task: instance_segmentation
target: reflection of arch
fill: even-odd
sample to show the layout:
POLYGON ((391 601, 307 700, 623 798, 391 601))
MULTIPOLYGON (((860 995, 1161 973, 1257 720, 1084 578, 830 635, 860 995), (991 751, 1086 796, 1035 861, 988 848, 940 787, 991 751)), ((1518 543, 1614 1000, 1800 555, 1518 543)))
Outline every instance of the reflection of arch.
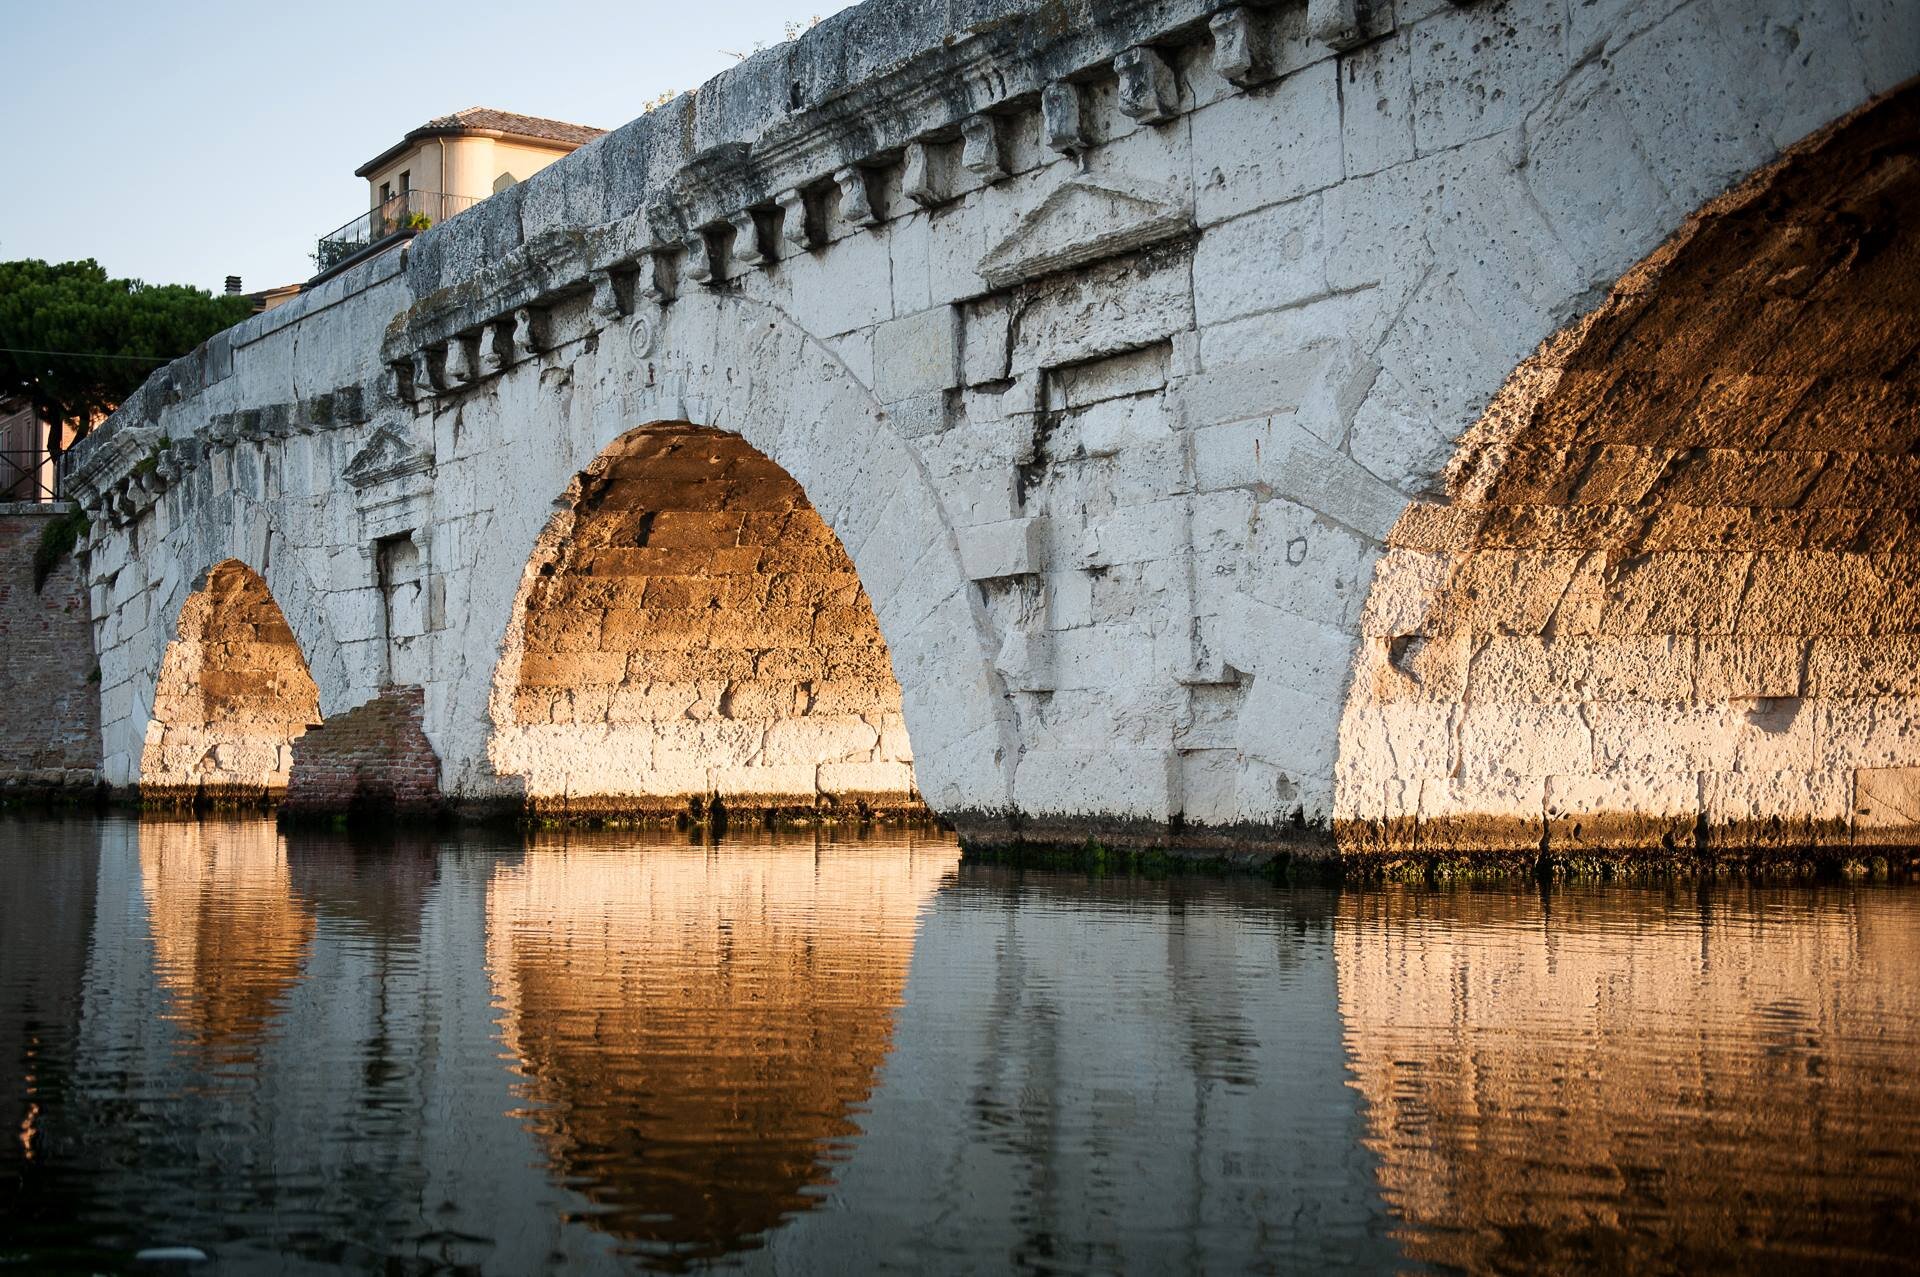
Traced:
MULTIPOLYGON (((771 306, 703 290, 685 293, 664 309, 643 308, 626 330, 608 329, 560 406, 537 361, 520 363, 497 383, 502 409, 542 421, 557 417, 555 446, 533 459, 556 494, 607 448, 640 425, 689 422, 739 436, 791 477, 852 560, 886 643, 911 738, 914 782, 929 806, 947 816, 1000 815, 1010 806, 1011 771, 1017 756, 1011 709, 991 660, 992 645, 982 603, 967 579, 934 482, 887 415, 839 356, 771 306)), ((493 535, 503 571, 518 576, 547 530, 546 512, 531 507, 495 510, 493 535)), ((453 711, 482 722, 509 722, 497 699, 518 682, 516 646, 504 636, 510 608, 497 612, 504 656, 491 684, 461 688, 462 697, 494 697, 492 706, 465 701, 453 711)), ((457 784, 476 793, 487 787, 486 769, 462 759, 457 784)))
POLYGON ((291 765, 291 742, 319 719, 318 692, 298 643, 262 577, 235 559, 217 564, 181 607, 176 638, 167 646, 156 685, 151 722, 141 761, 142 796, 149 800, 232 802, 257 800, 285 790, 291 765))
POLYGON ((1340 1014, 1352 1084, 1362 1095, 1383 1195, 1402 1223, 1407 1260, 1472 1272, 1686 1270, 1717 1267, 1737 1252, 1752 1271, 1808 1266, 1811 1256, 1845 1253, 1848 1267, 1896 1268, 1911 1251, 1911 1206, 1912 1180, 1904 1123, 1918 1098, 1911 1068, 1920 992, 1908 977, 1920 955, 1909 904, 1887 891, 1729 887, 1702 899, 1612 886, 1535 894, 1391 889, 1342 893, 1335 939, 1340 1014))
POLYGON ((1601 309, 1551 340, 1517 371, 1453 456, 1443 501, 1415 504, 1400 517, 1376 572, 1342 729, 1336 812, 1344 846, 1373 851, 1467 848, 1525 851, 1722 844, 1773 847, 1905 841, 1920 825, 1920 528, 1920 262, 1920 90, 1907 89, 1838 124, 1695 216, 1674 239, 1625 277, 1601 309))
POLYGON ((508 681, 495 692, 495 769, 526 777, 529 804, 581 813, 653 807, 677 811, 716 793, 731 807, 812 808, 819 802, 901 806, 915 801, 900 695, 870 602, 840 542, 787 473, 736 435, 683 424, 634 430, 613 443, 576 481, 529 563, 499 672, 508 681))
POLYGON ((170 996, 169 1019, 179 1025, 186 1045, 221 1064, 253 1060, 292 988, 299 982, 316 919, 295 895, 282 839, 269 823, 218 824, 150 820, 139 825, 140 869, 158 983, 170 996))
POLYGON ((893 1012, 904 990, 919 912, 958 858, 951 842, 939 841, 904 852, 898 840, 804 848, 733 844, 723 856, 663 840, 637 851, 630 840, 575 838, 534 845, 522 864, 496 871, 488 893, 488 955, 506 1048, 521 1062, 526 1121, 550 1157, 555 1177, 577 1187, 595 1205, 588 1222, 630 1241, 683 1258, 714 1257, 758 1244, 756 1238, 817 1200, 810 1191, 829 1181, 835 1145, 855 1134, 854 1120, 890 1047, 893 1012))

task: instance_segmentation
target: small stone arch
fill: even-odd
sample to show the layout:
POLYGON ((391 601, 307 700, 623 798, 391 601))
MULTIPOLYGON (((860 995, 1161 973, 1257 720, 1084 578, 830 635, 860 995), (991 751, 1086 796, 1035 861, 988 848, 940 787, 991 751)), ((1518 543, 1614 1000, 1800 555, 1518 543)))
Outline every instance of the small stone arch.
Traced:
POLYGON ((199 577, 178 612, 173 634, 160 662, 139 769, 142 802, 159 806, 241 806, 269 801, 285 791, 292 768, 292 742, 320 720, 319 692, 299 643, 263 577, 238 559, 224 559, 199 577))
POLYGON ((1446 471, 1444 498, 1412 504, 1395 524, 1374 576, 1341 728, 1335 827, 1347 852, 1472 851, 1574 857, 1655 848, 1826 858, 1915 841, 1920 827, 1920 271, 1920 90, 1908 86, 1828 128, 1696 214, 1674 238, 1622 278, 1602 307, 1549 340, 1513 374, 1480 421, 1463 436, 1446 471))
MULTIPOLYGON (((1008 809, 1016 746, 1007 698, 992 664, 981 603, 961 567, 957 545, 925 467, 845 361, 773 306, 703 292, 685 295, 663 308, 645 304, 603 329, 561 377, 529 365, 502 378, 502 407, 535 418, 561 416, 559 435, 549 446, 550 489, 504 517, 519 520, 515 534, 501 537, 502 556, 521 546, 516 600, 501 621, 500 652, 480 715, 488 723, 485 770, 502 793, 513 793, 525 779, 523 747, 499 729, 518 722, 514 699, 523 683, 524 613, 534 579, 561 523, 579 515, 578 502, 599 489, 592 467, 633 443, 719 446, 739 463, 771 466, 770 479, 782 475, 836 547, 821 554, 840 555, 868 609, 899 696, 898 713, 910 742, 876 742, 873 764, 912 763, 913 791, 943 817, 1000 818, 1008 809), (536 518, 552 492, 568 491, 560 519, 536 518)), ((887 805, 889 792, 853 786, 856 802, 887 805)))

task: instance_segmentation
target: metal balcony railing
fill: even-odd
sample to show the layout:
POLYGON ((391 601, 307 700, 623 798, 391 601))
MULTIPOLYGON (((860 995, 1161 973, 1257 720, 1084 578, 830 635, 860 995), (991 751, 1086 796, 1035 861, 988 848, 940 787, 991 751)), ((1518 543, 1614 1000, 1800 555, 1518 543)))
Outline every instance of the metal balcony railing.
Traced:
POLYGON ((395 237, 415 233, 470 207, 477 202, 476 198, 422 190, 410 190, 395 195, 320 239, 313 258, 318 273, 324 274, 374 246, 395 237))
POLYGON ((45 502, 59 498, 57 468, 37 449, 0 449, 0 502, 45 502))

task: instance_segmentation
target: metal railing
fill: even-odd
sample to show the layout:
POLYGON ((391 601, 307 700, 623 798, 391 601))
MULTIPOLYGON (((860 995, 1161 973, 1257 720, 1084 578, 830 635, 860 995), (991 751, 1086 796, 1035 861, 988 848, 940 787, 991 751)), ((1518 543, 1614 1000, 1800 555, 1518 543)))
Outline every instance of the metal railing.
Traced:
POLYGON ((415 233, 470 207, 477 202, 476 198, 422 190, 411 190, 396 194, 332 232, 320 238, 313 259, 318 273, 325 273, 372 247, 394 237, 415 233))
POLYGON ((36 449, 0 449, 0 502, 49 502, 59 499, 58 468, 47 459, 44 453, 36 449))

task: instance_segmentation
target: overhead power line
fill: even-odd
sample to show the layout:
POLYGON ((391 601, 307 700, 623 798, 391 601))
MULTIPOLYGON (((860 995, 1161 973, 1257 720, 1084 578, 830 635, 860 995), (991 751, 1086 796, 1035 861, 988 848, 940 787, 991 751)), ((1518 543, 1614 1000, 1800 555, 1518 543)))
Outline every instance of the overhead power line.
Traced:
POLYGON ((42 356, 135 361, 159 364, 171 362, 171 358, 82 352, 45 350, 22 348, 0 347, 0 353, 42 356))

